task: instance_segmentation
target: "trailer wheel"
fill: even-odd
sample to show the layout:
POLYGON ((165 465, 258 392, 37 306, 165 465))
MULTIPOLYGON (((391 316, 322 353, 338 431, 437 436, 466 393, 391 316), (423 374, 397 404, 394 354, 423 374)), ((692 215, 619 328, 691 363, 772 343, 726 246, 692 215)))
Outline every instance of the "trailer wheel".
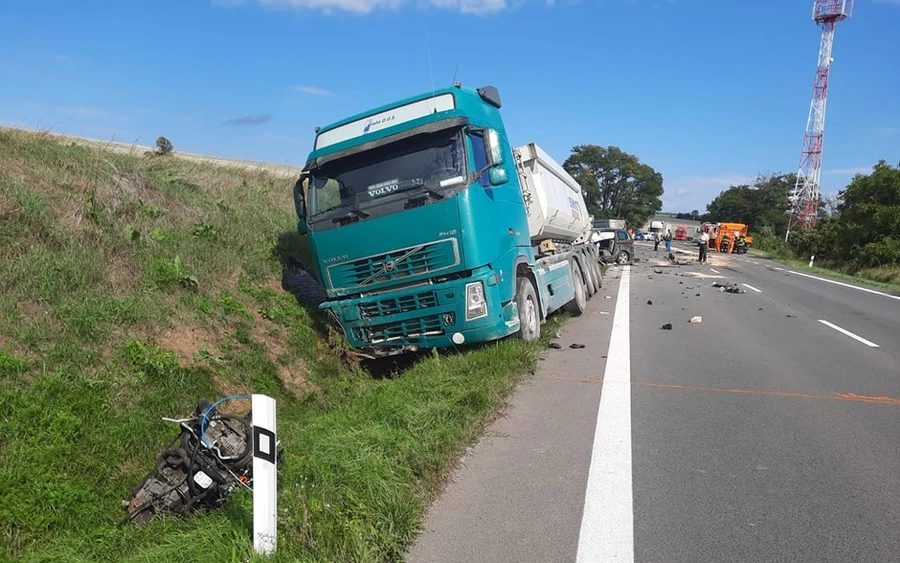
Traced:
POLYGON ((581 315, 586 309, 586 289, 584 281, 582 277, 581 269, 576 260, 572 260, 571 265, 575 296, 570 302, 565 305, 566 310, 575 316, 581 315))
POLYGON ((589 253, 586 251, 581 253, 582 261, 582 268, 586 282, 587 298, 589 299, 597 293, 599 286, 596 278, 594 269, 590 266, 591 260, 589 253))
POLYGON ((594 271, 596 276, 598 292, 602 287, 602 273, 601 266, 599 260, 599 256, 594 256, 591 262, 591 266, 594 271))
POLYGON ((515 299, 518 310, 518 316, 520 323, 519 331, 516 333, 516 337, 525 341, 530 341, 537 340, 540 336, 540 316, 539 307, 535 290, 532 281, 524 276, 519 276, 516 282, 516 292, 515 299))

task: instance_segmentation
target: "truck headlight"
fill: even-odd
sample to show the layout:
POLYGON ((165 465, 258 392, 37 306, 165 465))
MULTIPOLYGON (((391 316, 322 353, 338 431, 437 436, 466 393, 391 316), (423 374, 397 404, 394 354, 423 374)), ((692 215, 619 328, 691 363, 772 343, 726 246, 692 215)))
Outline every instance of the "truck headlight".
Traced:
POLYGON ((486 316, 488 313, 487 304, 485 298, 483 282, 480 281, 466 284, 466 321, 477 319, 486 316))

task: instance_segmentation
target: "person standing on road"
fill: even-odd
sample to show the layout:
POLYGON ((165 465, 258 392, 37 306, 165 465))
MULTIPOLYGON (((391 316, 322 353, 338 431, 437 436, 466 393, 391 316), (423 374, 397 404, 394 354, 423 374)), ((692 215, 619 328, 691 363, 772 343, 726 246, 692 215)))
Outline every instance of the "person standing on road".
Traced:
POLYGON ((704 229, 701 233, 699 239, 699 256, 698 261, 701 263, 706 263, 707 259, 708 246, 709 240, 709 233, 704 229))
POLYGON ((665 246, 666 252, 667 254, 671 253, 671 242, 673 237, 672 236, 671 230, 668 230, 665 236, 665 246))
POLYGON ((654 232, 653 234, 654 246, 654 251, 657 252, 660 241, 660 236, 658 232, 654 232))

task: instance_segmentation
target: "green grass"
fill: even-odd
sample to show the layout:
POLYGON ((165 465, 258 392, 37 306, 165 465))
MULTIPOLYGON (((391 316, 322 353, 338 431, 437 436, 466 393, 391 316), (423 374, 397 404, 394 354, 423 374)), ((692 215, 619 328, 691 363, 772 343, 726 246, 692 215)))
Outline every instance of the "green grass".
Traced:
MULTIPOLYGON (((281 259, 309 257, 302 238, 295 234, 290 181, 265 174, 165 158, 138 158, 62 143, 49 136, 0 128, 0 390, 0 561, 253 561, 251 495, 240 490, 226 508, 187 519, 165 518, 144 527, 116 526, 125 514, 121 505, 178 430, 160 417, 189 415, 199 397, 214 399, 235 393, 262 392, 278 400, 280 437, 285 453, 279 481, 279 561, 398 561, 411 543, 425 509, 464 446, 474 440, 521 376, 533 369, 543 343, 499 342, 456 355, 433 355, 420 360, 400 377, 375 380, 347 359, 346 344, 314 309, 307 309, 280 288, 281 259)), ((558 317, 544 334, 553 334, 558 317)))
POLYGON ((814 266, 809 268, 809 262, 795 259, 782 257, 769 252, 751 248, 749 252, 759 257, 771 259, 805 272, 818 274, 830 278, 852 282, 897 292, 900 292, 900 266, 888 266, 863 270, 855 274, 851 274, 831 269, 814 266))

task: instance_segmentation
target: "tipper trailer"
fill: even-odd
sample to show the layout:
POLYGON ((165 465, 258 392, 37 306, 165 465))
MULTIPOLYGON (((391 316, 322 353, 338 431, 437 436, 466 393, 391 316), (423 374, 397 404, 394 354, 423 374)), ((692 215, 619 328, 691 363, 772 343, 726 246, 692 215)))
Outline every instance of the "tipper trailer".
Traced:
POLYGON ((515 334, 528 341, 539 337, 541 325, 550 313, 564 307, 579 315, 602 283, 596 250, 588 242, 592 223, 579 184, 533 142, 514 149, 510 144, 500 114, 500 95, 494 87, 471 89, 457 85, 371 110, 317 130, 314 148, 293 191, 300 233, 308 235, 315 269, 327 296, 321 307, 332 312, 351 346, 373 356, 491 341, 515 334))

